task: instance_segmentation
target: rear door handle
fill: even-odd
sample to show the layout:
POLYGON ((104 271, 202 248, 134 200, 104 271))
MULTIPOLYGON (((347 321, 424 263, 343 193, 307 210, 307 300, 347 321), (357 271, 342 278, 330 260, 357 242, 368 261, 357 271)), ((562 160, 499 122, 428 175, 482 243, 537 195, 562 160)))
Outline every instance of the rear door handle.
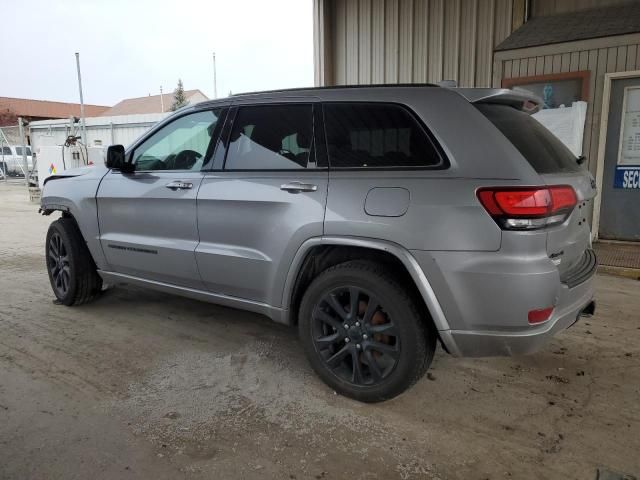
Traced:
POLYGON ((165 187, 174 191, 187 189, 191 189, 193 187, 193 183, 187 182, 177 180, 169 183, 164 186, 167 186, 165 187))
POLYGON ((297 182, 292 182, 281 185, 280 189, 286 191, 290 193, 311 192, 317 191, 317 185, 297 182))

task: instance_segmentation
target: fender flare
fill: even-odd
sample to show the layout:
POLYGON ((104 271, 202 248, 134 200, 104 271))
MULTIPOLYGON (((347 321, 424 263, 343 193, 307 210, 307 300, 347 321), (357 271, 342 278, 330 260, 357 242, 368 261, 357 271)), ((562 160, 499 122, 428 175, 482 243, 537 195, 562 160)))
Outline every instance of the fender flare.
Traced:
POLYGON ((383 240, 358 237, 340 236, 323 236, 309 239, 302 244, 294 256, 285 281, 282 300, 282 320, 285 324, 290 322, 290 306, 294 285, 303 262, 311 248, 321 245, 347 246, 374 249, 388 252, 401 261, 413 280, 421 295, 432 317, 434 324, 439 332, 449 331, 450 327, 434 291, 431 285, 419 264, 409 251, 397 244, 383 240))

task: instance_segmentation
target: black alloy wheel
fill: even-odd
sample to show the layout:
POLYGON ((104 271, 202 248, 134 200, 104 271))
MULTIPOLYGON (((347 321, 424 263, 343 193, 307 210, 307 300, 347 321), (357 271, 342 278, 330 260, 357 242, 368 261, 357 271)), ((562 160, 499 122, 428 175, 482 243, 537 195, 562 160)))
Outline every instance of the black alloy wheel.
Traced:
POLYGON ((316 349, 332 372, 341 379, 354 385, 371 385, 378 384, 392 372, 398 363, 401 345, 397 330, 392 320, 379 300, 366 290, 356 286, 335 288, 324 295, 312 313, 313 325, 313 339, 316 349))
POLYGON ((52 280, 52 286, 57 298, 64 297, 68 294, 71 281, 71 269, 67 247, 58 233, 55 233, 50 236, 47 252, 47 258, 48 268, 51 274, 52 280))
POLYGON ((427 312, 418 302, 404 279, 383 265, 367 260, 354 260, 335 265, 319 273, 307 288, 302 298, 298 314, 299 335, 306 355, 311 365, 320 378, 338 393, 365 402, 376 402, 395 397, 413 385, 425 372, 433 358, 437 333, 427 312))

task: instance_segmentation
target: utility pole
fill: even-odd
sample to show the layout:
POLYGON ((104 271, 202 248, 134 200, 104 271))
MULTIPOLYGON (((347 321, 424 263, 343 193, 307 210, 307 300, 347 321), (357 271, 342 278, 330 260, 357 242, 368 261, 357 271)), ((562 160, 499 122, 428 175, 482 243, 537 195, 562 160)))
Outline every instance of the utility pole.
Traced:
POLYGON ((77 52, 75 53, 76 59, 77 73, 79 90, 80 102, 80 110, 82 133, 82 140, 85 147, 87 144, 86 129, 84 107, 82 86, 80 66, 79 53, 77 52))
POLYGON ((18 118, 20 140, 22 145, 23 173, 24 171, 26 185, 29 187, 29 172, 27 159, 26 148, 26 142, 24 134, 24 126, 22 117, 18 118))
POLYGON ((217 99, 217 87, 216 68, 216 55, 214 51, 213 54, 213 74, 214 94, 214 99, 217 99))
POLYGON ((163 93, 163 89, 161 85, 160 88, 160 92, 161 108, 161 112, 164 113, 164 108, 163 93))

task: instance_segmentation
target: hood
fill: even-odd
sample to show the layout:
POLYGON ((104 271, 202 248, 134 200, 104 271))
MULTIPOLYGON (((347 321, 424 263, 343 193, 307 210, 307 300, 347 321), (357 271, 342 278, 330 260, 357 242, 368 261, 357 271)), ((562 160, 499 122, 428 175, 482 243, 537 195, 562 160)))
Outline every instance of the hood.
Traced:
POLYGON ((58 179, 75 177, 84 176, 97 177, 101 177, 109 170, 103 165, 89 165, 65 170, 59 174, 51 175, 45 179, 43 185, 50 181, 58 179))

